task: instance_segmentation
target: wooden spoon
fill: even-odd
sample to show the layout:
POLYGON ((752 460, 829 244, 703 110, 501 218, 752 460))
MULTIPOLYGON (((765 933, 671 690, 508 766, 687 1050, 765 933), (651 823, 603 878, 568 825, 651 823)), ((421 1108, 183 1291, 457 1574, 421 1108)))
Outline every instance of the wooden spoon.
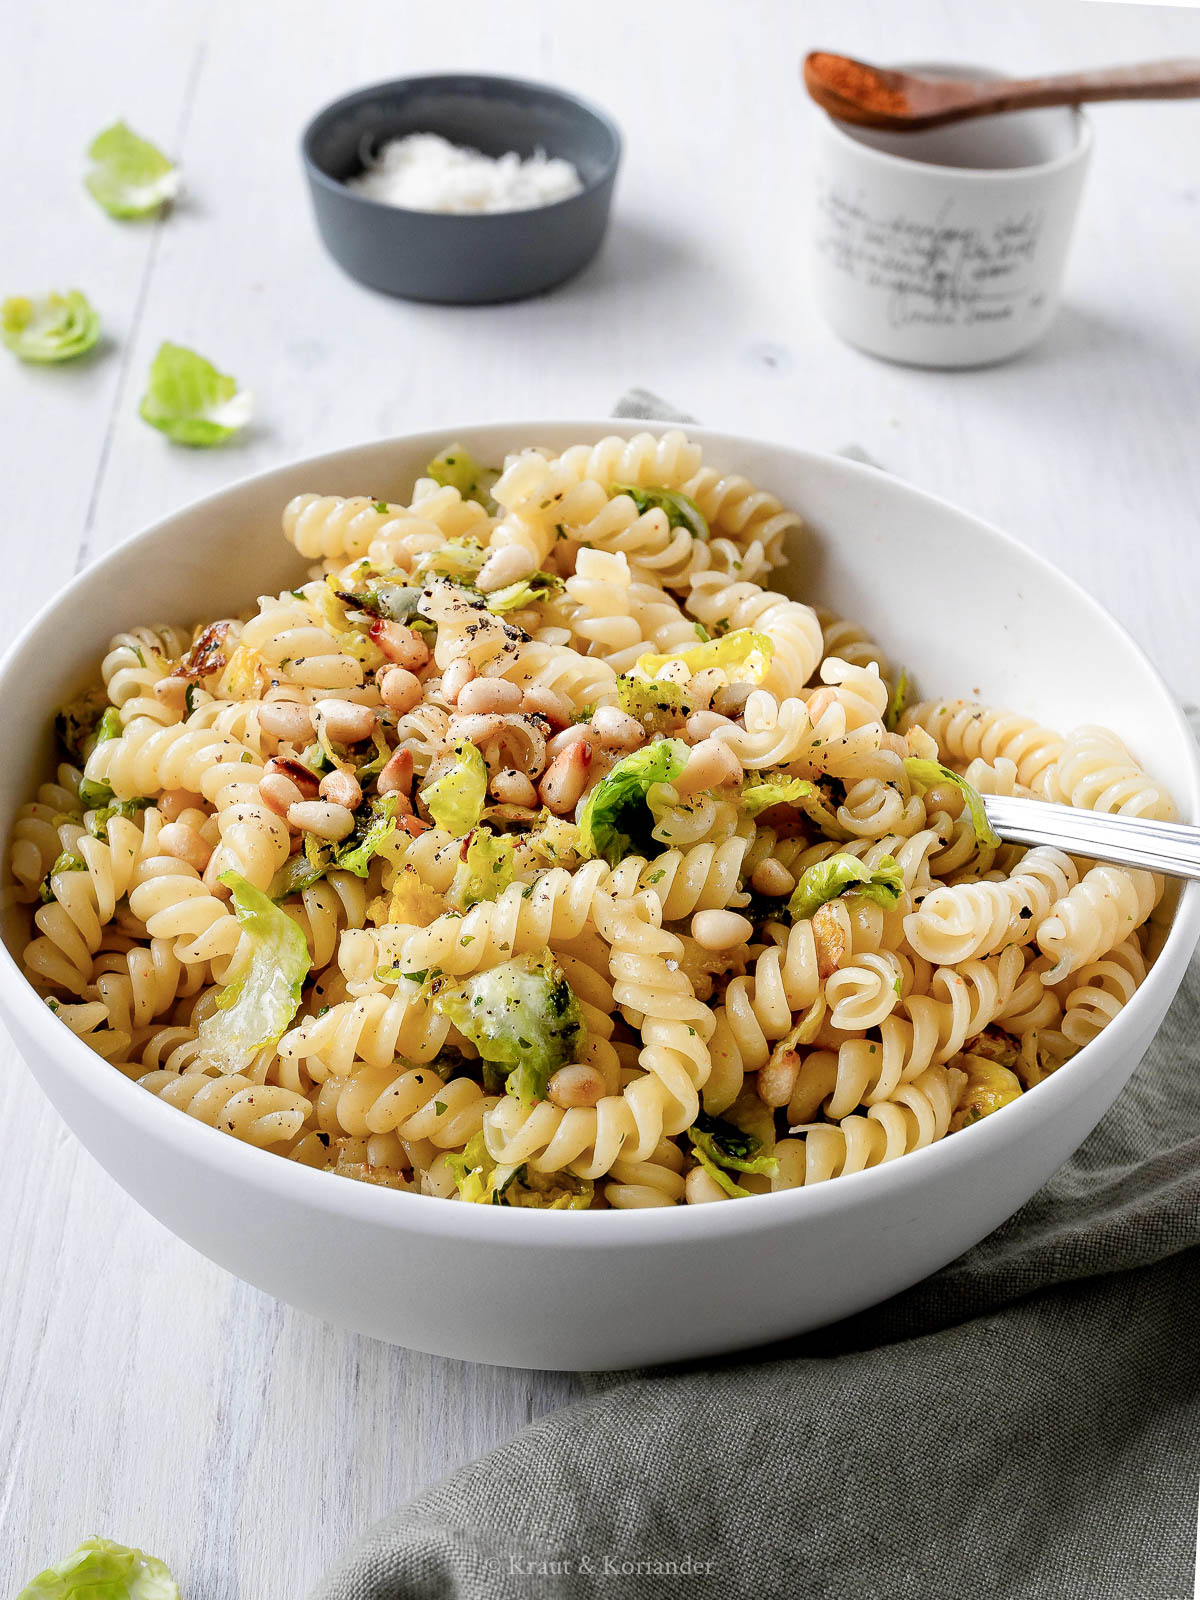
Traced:
POLYGON ((1177 59, 1025 80, 969 81, 922 76, 899 70, 880 68, 837 54, 817 50, 806 57, 802 68, 809 95, 834 118, 859 125, 900 132, 925 129, 975 117, 1019 110, 1105 100, 1200 97, 1200 59, 1177 59))

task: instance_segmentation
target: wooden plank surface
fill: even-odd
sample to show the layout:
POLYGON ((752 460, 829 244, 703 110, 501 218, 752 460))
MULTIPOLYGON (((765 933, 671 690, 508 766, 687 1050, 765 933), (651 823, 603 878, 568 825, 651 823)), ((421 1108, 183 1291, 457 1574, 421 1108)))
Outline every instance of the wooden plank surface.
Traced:
MULTIPOLYGON (((8 570, 0 595, 0 633, 6 641, 45 595, 88 560, 189 499, 288 458, 444 420, 604 413, 630 384, 649 385, 714 425, 834 450, 854 440, 879 462, 1007 527, 1079 578, 1143 643, 1182 696, 1198 696, 1200 649, 1187 606, 1200 578, 1200 465, 1195 419, 1200 410, 1200 110, 1189 104, 1096 108, 1097 149, 1068 276, 1068 303, 1043 346, 1010 366, 958 375, 888 368, 840 345, 810 307, 805 268, 810 112, 798 89, 798 58, 817 44, 870 56, 981 61, 1029 72, 1200 51, 1200 16, 1166 8, 1066 4, 979 8, 910 0, 901 14, 886 0, 756 0, 733 7, 613 0, 603 8, 463 0, 452 10, 386 0, 159 6, 57 0, 13 18, 0 57, 2 292, 79 285, 104 313, 108 342, 78 369, 40 371, 0 361, 8 570), (628 138, 612 235, 599 262, 556 295, 522 305, 467 310, 401 305, 357 287, 319 250, 295 152, 300 125, 319 104, 363 81, 455 66, 557 81, 607 105, 628 138), (162 338, 193 344, 257 392, 257 420, 243 442, 226 451, 182 452, 145 427, 135 414, 143 376, 162 338), (86 143, 118 115, 182 158, 188 194, 163 223, 118 225, 101 214, 79 185, 86 143)), ((0 1593, 93 1530, 146 1545, 171 1561, 193 1600, 292 1600, 376 1516, 579 1392, 575 1378, 464 1366, 354 1338, 268 1299, 193 1254, 129 1202, 56 1122, 5 1042, 0 1051, 0 1115, 9 1137, 0 1175, 0 1593)))

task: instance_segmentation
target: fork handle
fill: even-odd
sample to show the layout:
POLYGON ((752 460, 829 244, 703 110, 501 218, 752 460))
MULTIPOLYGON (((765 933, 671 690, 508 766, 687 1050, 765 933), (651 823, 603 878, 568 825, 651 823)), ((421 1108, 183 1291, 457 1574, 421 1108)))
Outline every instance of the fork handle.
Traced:
POLYGON ((1024 798, 983 795, 986 816, 999 836, 1012 843, 1055 846, 1071 854, 1148 870, 1175 877, 1200 880, 1200 827, 1090 811, 1065 805, 1024 798))

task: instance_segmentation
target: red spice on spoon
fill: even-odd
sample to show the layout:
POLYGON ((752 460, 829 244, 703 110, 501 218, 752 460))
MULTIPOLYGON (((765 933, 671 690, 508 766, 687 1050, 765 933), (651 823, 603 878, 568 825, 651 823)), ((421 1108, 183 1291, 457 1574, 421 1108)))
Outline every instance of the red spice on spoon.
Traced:
POLYGON ((907 94, 887 81, 893 74, 842 55, 818 51, 809 54, 804 63, 804 74, 807 88, 815 99, 822 99, 818 89, 825 89, 838 97, 878 113, 904 116, 910 109, 907 94))

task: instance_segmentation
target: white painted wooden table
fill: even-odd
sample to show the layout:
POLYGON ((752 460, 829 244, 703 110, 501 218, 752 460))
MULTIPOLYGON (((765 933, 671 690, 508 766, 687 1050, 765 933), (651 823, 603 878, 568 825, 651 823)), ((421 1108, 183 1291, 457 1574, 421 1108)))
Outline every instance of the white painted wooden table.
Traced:
MULTIPOLYGON (((609 0, 603 7, 461 0, 453 7, 360 0, 351 8, 304 0, 132 6, 74 1, 12 8, 0 57, 0 259, 3 293, 80 285, 103 312, 109 344, 79 369, 21 369, 0 354, 6 580, 0 588, 0 634, 7 640, 33 608, 86 561, 189 499, 288 458, 445 420, 603 413, 630 384, 648 384, 713 424, 834 450, 854 440, 895 471, 1006 526, 1076 576, 1129 626, 1185 698, 1200 691, 1200 645, 1191 612, 1200 579, 1200 109, 1192 105, 1104 107, 1062 316, 1041 348, 1009 367, 954 375, 887 368, 838 344, 810 309, 804 272, 810 111, 798 90, 797 60, 816 44, 886 58, 979 60, 1029 71, 1200 51, 1200 15, 1123 5, 943 6, 925 0, 704 3, 609 0), (347 281, 322 254, 311 227, 295 146, 304 117, 338 92, 381 77, 457 66, 559 81, 607 105, 628 136, 613 232, 599 262, 555 296, 512 307, 461 310, 393 304, 347 281), (142 378, 162 338, 193 344, 257 391, 258 419, 243 443, 222 452, 172 448, 136 416, 142 378), (83 149, 97 130, 120 115, 182 159, 188 196, 161 225, 112 223, 80 188, 83 149)), ((63 1131, 5 1044, 0 1085, 5 1157, 0 1170, 0 1594, 93 1530, 146 1546, 170 1561, 192 1600, 293 1600, 377 1516, 579 1391, 572 1377, 469 1367, 352 1337, 274 1302, 202 1260, 136 1209, 63 1131)))

